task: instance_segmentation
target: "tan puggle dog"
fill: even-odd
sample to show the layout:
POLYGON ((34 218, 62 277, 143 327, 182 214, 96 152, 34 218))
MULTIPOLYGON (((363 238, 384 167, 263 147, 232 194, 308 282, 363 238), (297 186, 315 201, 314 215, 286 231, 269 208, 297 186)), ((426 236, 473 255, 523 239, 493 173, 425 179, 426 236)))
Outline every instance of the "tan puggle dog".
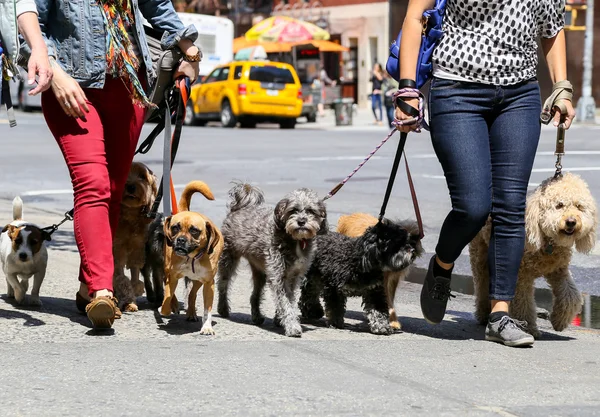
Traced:
POLYGON ((182 194, 178 207, 179 213, 165 219, 164 227, 165 239, 165 292, 161 310, 162 316, 169 316, 172 312, 179 313, 179 304, 175 292, 179 279, 186 277, 190 279, 192 283, 188 298, 187 321, 198 321, 195 304, 198 290, 204 285, 203 291, 204 313, 201 334, 210 335, 215 334, 212 326, 212 310, 214 298, 214 288, 219 258, 223 250, 223 238, 220 231, 212 221, 203 215, 189 210, 192 195, 197 192, 202 194, 209 200, 215 200, 211 190, 203 181, 193 181, 186 186, 182 194))

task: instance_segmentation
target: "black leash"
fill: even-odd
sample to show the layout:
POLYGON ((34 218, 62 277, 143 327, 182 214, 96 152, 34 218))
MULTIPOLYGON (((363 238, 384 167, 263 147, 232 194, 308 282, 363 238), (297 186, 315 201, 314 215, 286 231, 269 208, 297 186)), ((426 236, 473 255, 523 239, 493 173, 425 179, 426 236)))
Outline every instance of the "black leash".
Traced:
POLYGON ((68 221, 72 221, 73 219, 74 213, 74 209, 69 210, 71 211, 66 212, 63 219, 58 223, 41 229, 43 231, 47 232, 50 236, 55 232, 57 231, 59 227, 63 224, 68 221))
MULTIPOLYGON (((421 240, 424 236, 424 233, 422 219, 412 178, 404 150, 408 134, 409 133, 401 132, 397 150, 383 201, 378 219, 380 223, 384 218, 386 209, 390 198, 397 173, 402 156, 404 153, 405 164, 410 191, 414 209, 419 229, 420 236, 421 240)), ((419 110, 418 110, 407 104, 402 100, 397 100, 397 104, 401 109, 405 113, 416 119, 420 116, 419 110)))

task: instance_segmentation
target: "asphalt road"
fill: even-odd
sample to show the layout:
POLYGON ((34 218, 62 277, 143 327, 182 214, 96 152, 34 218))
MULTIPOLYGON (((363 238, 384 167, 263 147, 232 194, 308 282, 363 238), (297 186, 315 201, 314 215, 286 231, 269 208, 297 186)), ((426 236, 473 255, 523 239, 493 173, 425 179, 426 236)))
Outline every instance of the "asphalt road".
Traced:
MULTIPOLYGON (((115 324, 114 332, 99 335, 90 330, 86 317, 78 313, 74 304, 78 258, 72 235, 72 224, 67 223, 50 242, 50 266, 41 291, 43 306, 37 309, 16 306, 2 295, 0 302, 0 416, 210 415, 275 416, 281 415, 518 416, 600 416, 600 332, 572 326, 561 334, 553 331, 546 320, 538 320, 544 336, 530 349, 513 349, 483 341, 483 328, 473 321, 473 297, 462 294, 451 300, 446 318, 440 326, 430 326, 423 320, 418 302, 420 285, 402 282, 395 303, 404 331, 386 337, 369 334, 358 299, 349 300, 345 330, 328 329, 323 321, 303 324, 302 339, 286 339, 272 323, 273 305, 269 292, 264 299, 266 322, 261 328, 250 324, 248 270, 243 267, 232 289, 232 318, 213 317, 214 337, 199 336, 201 323, 188 323, 183 316, 161 317, 140 298, 140 312, 127 314, 115 324)), ((350 128, 327 128, 321 124, 286 132, 269 127, 252 130, 226 130, 218 128, 186 128, 173 176, 177 185, 199 178, 211 185, 217 201, 208 202, 197 196, 192 206, 220 223, 224 217, 227 192, 232 179, 250 180, 261 186, 272 204, 293 187, 309 186, 323 195, 341 179, 385 136, 386 130, 361 124, 350 128)), ((45 225, 55 222, 71 207, 70 181, 58 150, 39 115, 19 115, 19 129, 9 129, 0 119, 0 213, 9 220, 11 198, 18 193, 24 197, 26 219, 45 225)), ((432 252, 442 219, 450 207, 443 179, 426 134, 412 136, 407 149, 426 226, 425 250, 432 252)), ((390 142, 327 204, 332 225, 340 214, 355 211, 378 212, 395 149, 390 142)), ((567 136, 566 168, 584 168, 578 172, 589 182, 595 196, 600 199, 599 163, 600 129, 576 127, 567 136)), ((405 178, 401 170, 388 211, 391 217, 414 217, 405 178)), ((597 288, 592 281, 600 271, 599 253, 588 257, 577 257, 573 268, 577 282, 597 288)), ((555 132, 545 130, 535 168, 553 171, 552 151, 555 132)), ((141 159, 160 174, 160 152, 158 148, 141 159)), ((532 182, 539 182, 552 173, 544 171, 533 173, 532 182)), ((458 265, 466 271, 466 258, 458 265)))

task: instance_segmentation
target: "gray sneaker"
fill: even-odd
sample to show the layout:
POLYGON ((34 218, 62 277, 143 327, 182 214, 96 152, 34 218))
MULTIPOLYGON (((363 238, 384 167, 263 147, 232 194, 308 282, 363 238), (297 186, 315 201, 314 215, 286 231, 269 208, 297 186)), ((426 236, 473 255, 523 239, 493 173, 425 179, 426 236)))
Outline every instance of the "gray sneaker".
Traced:
POLYGON ((527 322, 516 320, 507 315, 495 322, 489 322, 486 329, 485 336, 486 340, 502 343, 507 346, 514 347, 531 346, 534 342, 534 337, 526 331, 527 322))

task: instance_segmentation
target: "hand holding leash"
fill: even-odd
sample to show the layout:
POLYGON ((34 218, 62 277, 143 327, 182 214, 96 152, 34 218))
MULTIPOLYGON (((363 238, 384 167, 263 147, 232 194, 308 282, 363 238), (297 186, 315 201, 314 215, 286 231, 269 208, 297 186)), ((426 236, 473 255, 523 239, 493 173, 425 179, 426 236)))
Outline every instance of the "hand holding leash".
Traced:
POLYGON ((554 122, 554 126, 558 127, 560 123, 564 123, 564 130, 569 129, 570 126, 575 116, 575 112, 572 104, 573 88, 570 82, 566 80, 554 83, 552 92, 549 98, 544 103, 543 109, 540 118, 541 122, 548 125, 553 118, 554 122))
POLYGON ((417 88, 401 88, 393 94, 393 100, 396 107, 395 114, 395 119, 393 123, 397 130, 403 133, 407 133, 411 131, 420 132, 422 126, 428 131, 428 127, 424 120, 424 96, 417 88))

